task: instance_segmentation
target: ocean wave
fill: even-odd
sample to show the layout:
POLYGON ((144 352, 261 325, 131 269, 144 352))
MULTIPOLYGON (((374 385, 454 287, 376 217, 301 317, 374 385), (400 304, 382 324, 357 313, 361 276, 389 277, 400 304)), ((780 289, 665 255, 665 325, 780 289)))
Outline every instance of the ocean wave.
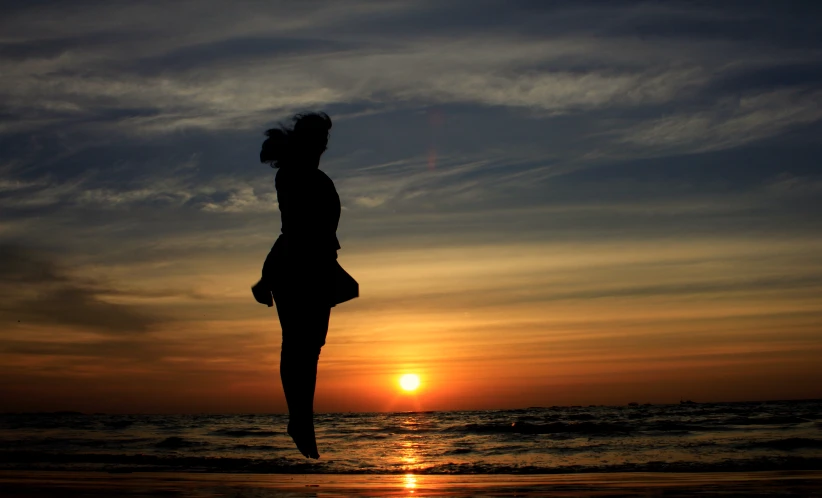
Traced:
POLYGON ((111 421, 104 421, 103 424, 107 428, 116 430, 128 428, 134 424, 134 421, 130 420, 113 420, 111 421))
POLYGON ((711 431, 715 431, 723 429, 722 427, 698 425, 685 423, 664 421, 650 423, 642 427, 645 430, 667 432, 690 432, 711 431))
POLYGON ((382 433, 375 433, 365 432, 357 433, 356 431, 352 431, 353 436, 355 439, 376 440, 380 440, 389 439, 390 435, 382 433))
POLYGON ((813 449, 822 448, 822 439, 817 439, 793 437, 788 438, 749 443, 742 446, 748 448, 765 448, 790 451, 790 450, 803 449, 813 449))
POLYGON ((581 413, 577 414, 571 414, 565 417, 567 420, 576 421, 589 421, 598 419, 599 417, 593 415, 589 413, 581 413))
POLYGON ((185 471, 255 473, 329 473, 329 465, 324 463, 305 462, 282 458, 261 459, 229 457, 181 456, 148 455, 144 454, 54 453, 19 451, 6 452, 0 451, 0 469, 80 469, 99 470, 177 472, 185 471))
POLYGON ((175 449, 196 447, 209 445, 205 442, 198 442, 187 440, 181 437, 175 436, 171 436, 173 437, 168 437, 161 441, 153 445, 158 448, 169 449, 175 449))
POLYGON ((291 449, 272 445, 256 445, 238 444, 230 447, 235 450, 246 451, 276 451, 286 449, 291 449))
POLYGON ((212 432, 209 434, 227 437, 265 437, 278 435, 278 432, 256 428, 251 428, 249 429, 223 429, 212 432))
POLYGON ((537 465, 498 465, 481 462, 471 463, 448 463, 415 470, 419 474, 543 474, 593 473, 638 472, 688 472, 741 472, 818 470, 822 464, 822 458, 804 458, 800 457, 784 458, 762 457, 730 460, 714 463, 683 461, 614 464, 590 465, 541 466, 537 465))
POLYGON ((794 416, 780 416, 758 417, 753 417, 741 416, 727 419, 720 422, 723 425, 785 425, 807 423, 811 421, 809 420, 794 416))
POLYGON ((533 424, 522 422, 516 422, 509 424, 468 424, 455 430, 473 433, 505 433, 528 434, 562 434, 567 433, 608 435, 609 434, 624 434, 632 431, 630 428, 620 424, 587 422, 571 423, 558 422, 543 424, 533 424))
MULTIPOLYGON (((108 454, 68 454, 29 452, 0 452, 0 469, 31 470, 101 470, 121 472, 142 471, 165 472, 182 472, 189 471, 221 473, 324 474, 405 474, 410 470, 401 466, 381 469, 366 465, 354 467, 326 462, 307 461, 282 458, 259 459, 255 458, 108 454)), ((414 468, 414 474, 538 474, 612 472, 744 472, 772 470, 817 470, 822 467, 822 458, 784 457, 762 457, 730 460, 713 463, 682 461, 589 465, 559 465, 553 466, 535 465, 499 464, 480 462, 451 462, 414 468)))
POLYGON ((52 447, 70 447, 74 446, 100 448, 145 443, 153 439, 144 437, 95 439, 87 438, 57 437, 46 437, 44 438, 8 439, 0 439, 0 447, 11 448, 52 447))
POLYGON ((456 448, 445 452, 444 455, 461 455, 473 453, 477 450, 471 448, 456 448))

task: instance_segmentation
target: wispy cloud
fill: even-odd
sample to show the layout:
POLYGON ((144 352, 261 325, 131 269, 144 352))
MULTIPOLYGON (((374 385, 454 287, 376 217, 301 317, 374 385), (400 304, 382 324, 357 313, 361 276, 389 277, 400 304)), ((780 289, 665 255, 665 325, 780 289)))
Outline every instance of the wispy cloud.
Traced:
POLYGON ((684 152, 696 153, 734 147, 784 133, 792 127, 810 124, 822 120, 822 92, 814 89, 781 90, 720 100, 711 108, 694 112, 675 112, 670 116, 643 123, 625 131, 623 140, 655 151, 662 150, 669 153, 684 152))
MULTIPOLYGON (((660 105, 692 95, 742 67, 814 60, 811 54, 774 48, 770 53, 755 54, 746 43, 693 41, 656 39, 651 45, 612 28, 600 18, 596 32, 583 35, 566 28, 553 37, 519 36, 507 31, 460 30, 452 37, 445 31, 416 36, 411 28, 393 31, 391 41, 366 29, 359 36, 344 27, 348 19, 390 18, 399 23, 425 9, 421 5, 399 2, 376 5, 365 1, 338 8, 329 4, 322 14, 273 6, 234 9, 218 31, 209 29, 213 22, 202 17, 202 8, 183 4, 163 14, 182 21, 187 29, 182 33, 177 24, 147 24, 156 6, 147 5, 125 9, 95 6, 112 15, 107 18, 95 9, 95 19, 107 19, 102 25, 88 25, 98 35, 72 38, 71 32, 86 24, 82 9, 67 16, 78 18, 78 26, 56 19, 34 19, 18 12, 27 22, 66 33, 61 45, 37 39, 38 28, 7 43, 6 52, 15 56, 0 88, 20 128, 67 120, 75 125, 114 122, 125 132, 166 133, 189 128, 214 129, 256 127, 277 114, 284 116, 295 109, 345 103, 447 102, 527 108, 555 113, 578 112, 606 107, 660 105), (114 19, 121 19, 116 30, 104 27, 114 19), (742 56, 733 65, 727 59, 742 56), (300 38, 293 34, 307 29, 300 38)), ((576 9, 532 13, 549 20, 568 17, 572 25, 582 23, 583 15, 576 9)), ((633 10, 637 24, 666 12, 633 10)), ((707 13, 696 11, 690 14, 703 19, 707 13)))

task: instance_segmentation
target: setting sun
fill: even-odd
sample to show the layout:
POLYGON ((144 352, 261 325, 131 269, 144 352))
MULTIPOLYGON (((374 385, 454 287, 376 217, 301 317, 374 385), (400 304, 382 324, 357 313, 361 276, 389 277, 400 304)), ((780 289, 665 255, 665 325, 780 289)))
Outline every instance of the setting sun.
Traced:
POLYGON ((417 389, 420 384, 420 380, 418 375, 414 374, 406 374, 401 377, 399 381, 400 385, 404 390, 409 391, 413 391, 417 389))

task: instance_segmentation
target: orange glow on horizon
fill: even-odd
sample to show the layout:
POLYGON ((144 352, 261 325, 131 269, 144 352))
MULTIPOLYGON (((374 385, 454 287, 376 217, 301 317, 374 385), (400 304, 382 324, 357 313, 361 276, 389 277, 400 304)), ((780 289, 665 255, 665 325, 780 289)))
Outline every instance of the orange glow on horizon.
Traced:
MULTIPOLYGON (((822 302, 817 287, 808 285, 805 275, 822 273, 818 257, 822 241, 781 241, 762 243, 732 239, 705 239, 670 245, 640 241, 583 246, 543 243, 425 249, 371 249, 344 255, 343 264, 370 294, 334 308, 320 362, 315 402, 316 412, 374 411, 379 412, 513 408, 533 406, 644 403, 677 403, 681 398, 702 401, 820 398, 822 302)), ((189 262, 197 278, 184 273, 167 275, 144 266, 82 269, 84 278, 129 282, 139 293, 105 296, 108 304, 175 317, 175 321, 157 321, 141 334, 115 334, 77 324, 55 325, 24 320, 12 324, 6 333, 22 346, 1 352, 0 378, 6 379, 2 399, 14 400, 8 411, 74 411, 120 413, 283 413, 287 409, 278 376, 281 336, 275 311, 249 302, 245 277, 252 270, 204 259, 189 262), (151 289, 181 289, 192 278, 197 289, 226 285, 224 297, 176 292, 170 297, 152 295, 151 289)))

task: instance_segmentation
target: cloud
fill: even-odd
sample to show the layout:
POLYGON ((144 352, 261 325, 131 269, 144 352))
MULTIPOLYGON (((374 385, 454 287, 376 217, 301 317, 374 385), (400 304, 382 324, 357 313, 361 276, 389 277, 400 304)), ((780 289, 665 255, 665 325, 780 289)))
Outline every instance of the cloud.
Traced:
MULTIPOLYGON (((93 62, 61 67, 14 67, 0 90, 10 104, 9 111, 20 119, 5 124, 8 133, 54 122, 71 122, 74 126, 99 127, 99 121, 118 123, 114 129, 127 133, 167 133, 188 128, 219 129, 258 127, 278 113, 284 116, 297 109, 345 103, 381 103, 458 102, 485 105, 533 108, 553 112, 566 112, 620 105, 634 105, 666 102, 707 80, 707 74, 700 67, 619 67, 567 68, 566 58, 599 52, 604 44, 584 40, 522 40, 478 38, 471 40, 398 40, 397 45, 386 49, 369 48, 330 53, 316 52, 295 56, 278 54, 263 56, 256 51, 214 65, 209 59, 188 61, 189 69, 178 65, 160 74, 148 74, 93 62)), ((140 60, 131 63, 139 68, 140 60)))
POLYGON ((272 212, 278 210, 277 193, 270 191, 262 193, 256 190, 251 186, 236 187, 231 191, 221 200, 213 200, 204 202, 200 205, 202 210, 208 212, 241 213, 253 213, 272 212))
POLYGON ((797 126, 809 124, 822 120, 822 92, 809 89, 788 89, 743 96, 739 98, 723 98, 709 109, 692 112, 683 112, 637 125, 624 132, 623 141, 655 150, 663 150, 667 152, 703 152, 734 147, 777 135, 797 126))
POLYGON ((145 179, 116 187, 107 182, 96 181, 95 174, 87 174, 75 179, 64 181, 44 176, 31 180, 0 180, 0 205, 10 210, 22 210, 44 208, 99 208, 109 210, 121 210, 141 206, 150 206, 172 208, 192 207, 205 212, 238 213, 260 213, 278 210, 276 193, 272 182, 258 175, 249 180, 218 176, 207 182, 199 179, 186 169, 196 167, 196 163, 172 168, 165 176, 153 175, 145 179))
POLYGON ((44 253, 9 245, 0 245, 0 323, 4 322, 8 325, 15 322, 54 325, 83 328, 105 333, 122 333, 145 332, 158 322, 157 318, 135 307, 106 301, 106 295, 114 291, 104 284, 72 275, 44 253))
POLYGON ((766 191, 775 195, 783 200, 791 198, 817 198, 822 192, 822 176, 818 175, 795 175, 788 173, 782 173, 766 184, 766 191))
MULTIPOLYGON (((514 10, 517 21, 529 26, 535 17, 557 27, 552 36, 520 35, 507 29, 488 31, 462 24, 458 31, 441 28, 421 34, 404 23, 425 13, 431 22, 442 9, 430 4, 393 2, 348 4, 344 10, 331 4, 317 12, 271 6, 250 8, 249 4, 225 10, 219 30, 211 29, 215 19, 202 17, 203 8, 186 3, 164 10, 164 19, 177 19, 187 27, 183 34, 176 23, 158 23, 152 13, 156 5, 120 7, 97 6, 110 17, 98 25, 85 18, 82 11, 64 14, 95 31, 91 34, 74 33, 78 27, 48 16, 35 19, 23 10, 18 15, 33 28, 4 48, 16 60, 7 65, 0 91, 15 119, 2 123, 7 133, 61 122, 110 131, 165 134, 192 128, 215 130, 258 127, 277 113, 282 116, 301 108, 350 103, 416 106, 419 102, 460 103, 521 108, 557 113, 576 112, 602 108, 659 105, 684 98, 745 67, 813 61, 809 54, 785 53, 779 46, 761 54, 732 39, 707 43, 700 39, 658 39, 649 44, 630 35, 631 16, 620 18, 618 14, 626 9, 614 8, 611 20, 579 8, 514 10), (358 33, 345 25, 358 15, 366 26, 358 33), (65 32, 62 38, 46 38, 50 28, 65 32), (386 19, 398 24, 395 31, 386 31, 386 19), (152 37, 139 36, 148 28, 154 33, 152 37), (586 18, 597 29, 583 28, 586 18), (608 28, 623 22, 625 30, 608 28)), ((703 23, 712 11, 648 8, 627 9, 636 24, 648 25, 655 16, 682 15, 703 23)), ((725 15, 717 8, 714 17, 725 15)))
POLYGON ((367 208, 374 208, 389 204, 396 208, 398 203, 411 203, 417 207, 426 197, 448 202, 466 201, 468 197, 474 197, 482 191, 475 179, 471 177, 488 165, 490 161, 468 157, 445 157, 438 158, 438 166, 432 169, 425 158, 367 166, 347 173, 338 183, 337 187, 344 204, 352 202, 356 206, 367 208))

